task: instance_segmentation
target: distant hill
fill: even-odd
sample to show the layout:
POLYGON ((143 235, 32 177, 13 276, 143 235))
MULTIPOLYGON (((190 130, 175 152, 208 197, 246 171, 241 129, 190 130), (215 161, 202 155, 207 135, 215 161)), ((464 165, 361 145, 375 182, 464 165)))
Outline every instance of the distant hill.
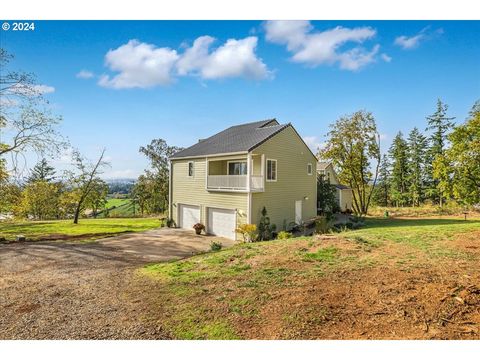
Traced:
POLYGON ((126 178, 124 179, 106 179, 105 181, 107 184, 109 188, 109 194, 130 194, 131 191, 136 182, 136 179, 130 179, 126 178))

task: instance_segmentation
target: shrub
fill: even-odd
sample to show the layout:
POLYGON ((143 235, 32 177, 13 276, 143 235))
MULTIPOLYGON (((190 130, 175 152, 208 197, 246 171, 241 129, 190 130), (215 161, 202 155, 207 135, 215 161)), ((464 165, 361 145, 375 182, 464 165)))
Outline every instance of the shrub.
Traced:
POLYGON ((261 213, 262 215, 258 228, 258 237, 260 241, 270 240, 274 238, 274 234, 276 230, 276 226, 274 224, 270 224, 270 219, 267 215, 267 211, 265 207, 264 206, 261 213))
POLYGON ((222 244, 219 242, 212 241, 210 244, 210 247, 211 251, 218 251, 222 249, 222 244))
POLYGON ((315 220, 315 233, 318 234, 324 234, 328 232, 330 228, 330 226, 326 216, 318 216, 315 220))
POLYGON ((254 224, 242 224, 234 231, 241 234, 243 238, 244 242, 254 242, 257 238, 257 226, 254 224))
POLYGON ((277 236, 278 239, 287 239, 292 238, 293 235, 290 233, 286 231, 280 231, 277 236))
POLYGON ((205 230, 205 226, 204 225, 200 223, 197 223, 193 225, 193 229, 195 229, 195 231, 198 235, 199 233, 200 235, 201 231, 205 230))

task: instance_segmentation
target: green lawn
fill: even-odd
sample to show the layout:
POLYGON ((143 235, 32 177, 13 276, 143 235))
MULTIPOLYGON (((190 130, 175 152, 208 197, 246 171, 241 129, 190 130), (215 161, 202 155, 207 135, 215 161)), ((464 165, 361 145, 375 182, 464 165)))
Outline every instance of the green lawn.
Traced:
POLYGON ((139 214, 140 211, 138 205, 134 205, 131 199, 127 198, 125 199, 113 198, 109 198, 105 206, 105 209, 108 209, 108 213, 103 211, 98 214, 98 218, 111 217, 133 217, 139 214))
POLYGON ((79 224, 73 224, 72 220, 46 221, 28 221, 0 222, 0 237, 5 237, 8 239, 14 239, 16 235, 24 235, 28 238, 32 239, 36 239, 56 234, 75 236, 84 235, 92 235, 92 238, 99 236, 130 232, 138 232, 156 228, 160 226, 160 220, 153 218, 108 218, 106 219, 80 219, 79 224))
MULTIPOLYGON (((406 273, 416 281, 428 283, 432 280, 421 278, 423 269, 434 272, 456 265, 459 260, 470 264, 467 268, 475 268, 475 256, 453 243, 456 235, 476 233, 480 234, 480 220, 434 219, 379 219, 368 219, 364 228, 322 237, 305 237, 246 244, 238 244, 228 249, 195 256, 181 261, 148 265, 138 272, 153 281, 146 294, 150 302, 149 309, 159 316, 172 332, 173 337, 183 339, 212 339, 267 338, 274 335, 283 338, 303 338, 309 334, 331 334, 336 325, 328 324, 334 328, 323 330, 326 320, 352 313, 358 313, 358 304, 353 303, 351 308, 334 313, 337 306, 347 306, 348 296, 344 295, 331 303, 324 299, 324 294, 339 291, 357 291, 362 296, 363 287, 375 286, 386 293, 403 295, 406 289, 390 290, 397 285, 397 279, 388 277, 373 285, 379 275, 369 275, 389 271, 402 277, 406 273), (350 276, 353 286, 347 290, 337 289, 335 284, 347 281, 350 276), (270 322, 276 324, 272 334, 267 333, 264 326, 270 322), (325 287, 328 280, 332 280, 327 291, 325 287), (365 277, 359 277, 359 272, 366 272, 365 277), (365 279, 364 286, 359 279, 365 279), (389 290, 382 290, 383 285, 389 290)), ((375 297, 370 302, 383 306, 389 311, 382 298, 375 297)), ((373 310, 369 307, 361 311, 367 313, 373 310)), ((419 302, 426 300, 416 293, 419 302)), ((412 305, 406 302, 406 308, 412 305)))

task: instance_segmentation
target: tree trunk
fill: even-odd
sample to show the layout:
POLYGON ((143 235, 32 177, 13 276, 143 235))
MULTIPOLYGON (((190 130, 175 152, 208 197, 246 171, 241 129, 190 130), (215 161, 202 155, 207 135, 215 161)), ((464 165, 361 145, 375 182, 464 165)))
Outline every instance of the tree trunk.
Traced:
POLYGON ((74 220, 73 222, 74 224, 78 224, 79 217, 81 206, 81 202, 79 202, 76 208, 74 216, 74 220))

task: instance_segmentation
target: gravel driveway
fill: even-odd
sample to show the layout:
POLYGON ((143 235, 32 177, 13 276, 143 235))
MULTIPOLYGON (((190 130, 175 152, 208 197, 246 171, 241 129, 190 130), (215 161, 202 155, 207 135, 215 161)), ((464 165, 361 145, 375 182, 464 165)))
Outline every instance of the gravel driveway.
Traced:
POLYGON ((226 239, 198 236, 186 231, 175 229, 161 229, 140 233, 120 236, 89 243, 40 242, 6 244, 0 245, 0 339, 157 339, 168 338, 168 333, 157 320, 145 317, 145 304, 132 293, 132 283, 138 290, 138 283, 142 281, 135 273, 136 269, 149 262, 163 261, 190 256, 195 253, 208 250, 211 240, 220 241, 226 246, 230 246, 233 242, 226 239))

